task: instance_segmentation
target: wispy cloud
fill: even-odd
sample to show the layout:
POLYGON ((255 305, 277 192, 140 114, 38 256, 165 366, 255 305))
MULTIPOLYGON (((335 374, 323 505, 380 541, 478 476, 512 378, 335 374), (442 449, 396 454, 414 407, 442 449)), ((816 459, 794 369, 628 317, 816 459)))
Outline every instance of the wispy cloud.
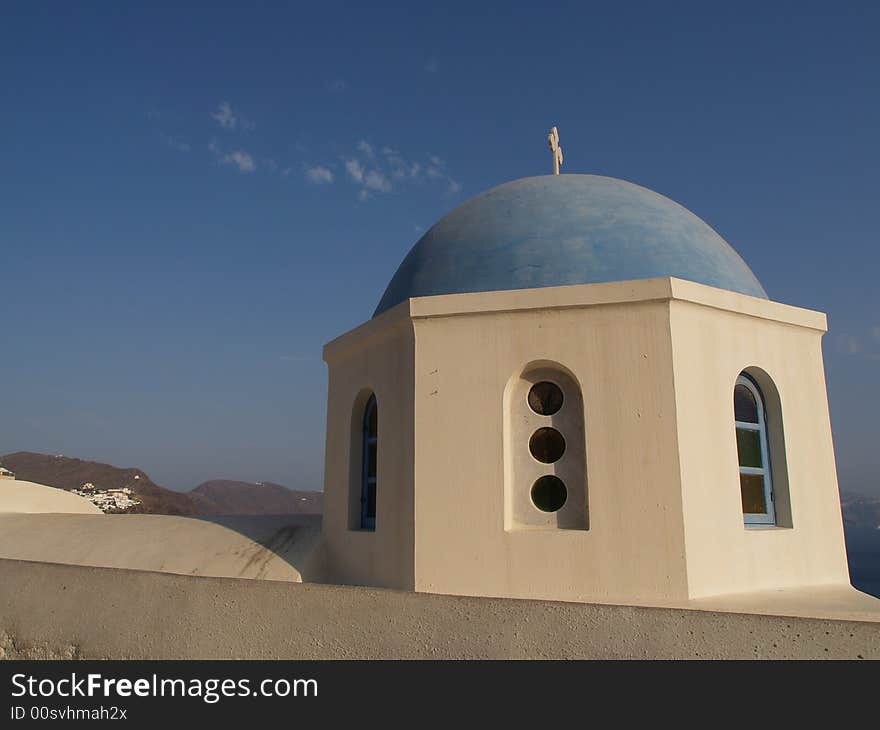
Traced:
POLYGON ((408 159, 400 150, 389 146, 376 146, 363 139, 355 144, 355 153, 341 158, 348 180, 359 187, 357 194, 358 200, 366 201, 376 194, 386 194, 401 186, 414 183, 435 182, 443 183, 444 192, 449 195, 458 194, 462 188, 461 184, 450 176, 442 159, 435 155, 429 156, 422 161, 408 159))
POLYGON ((366 189, 377 192, 390 192, 392 188, 391 184, 382 172, 375 170, 370 170, 364 177, 364 185, 366 189))
POLYGON ((443 177, 445 173, 445 165, 444 161, 435 155, 431 155, 429 158, 429 164, 426 170, 426 174, 429 178, 436 179, 443 177))
POLYGON ((358 199, 362 201, 368 200, 374 193, 389 193, 392 189, 392 185, 384 174, 378 170, 374 169, 366 172, 362 177, 362 182, 363 186, 358 193, 358 199))
POLYGON ((394 181, 403 180, 408 178, 417 179, 421 173, 422 169, 422 165, 418 162, 408 163, 398 151, 387 146, 382 148, 381 152, 390 170, 390 176, 394 181))
POLYGON ((208 145, 210 150, 221 164, 233 166, 241 173, 251 173, 255 171, 257 167, 255 160, 251 155, 243 150, 236 150, 228 152, 221 151, 215 140, 208 145))
POLYGON ((841 349, 848 354, 858 354, 864 351, 864 347, 862 341, 858 338, 852 335, 841 335, 839 339, 841 349))
POLYGON ((880 325, 876 325, 868 328, 867 333, 863 335, 842 334, 836 339, 839 351, 848 355, 859 356, 867 358, 873 361, 880 360, 880 353, 877 343, 880 343, 880 325))
POLYGON ((164 133, 160 133, 163 140, 167 146, 179 152, 191 152, 191 145, 177 138, 164 133))
POLYGON ((361 184, 364 179, 364 169, 360 162, 357 159, 351 158, 343 161, 348 175, 351 180, 356 183, 361 184))
POLYGON ((233 112, 230 104, 223 100, 219 105, 217 111, 211 114, 212 117, 222 128, 233 129, 237 126, 238 121, 237 117, 233 112))
POLYGON ((334 179, 334 174, 329 168, 319 165, 307 168, 305 171, 305 176, 310 183, 318 185, 332 183, 334 179))
POLYGON ((875 325, 867 328, 867 333, 863 336, 856 336, 848 334, 841 335, 838 339, 841 350, 847 354, 866 358, 872 361, 880 361, 880 349, 878 349, 878 343, 880 343, 880 325, 875 325))
POLYGON ((445 182, 447 195, 455 195, 461 192, 462 188, 462 184, 450 176, 447 170, 445 161, 435 155, 431 155, 425 173, 427 177, 433 180, 440 180, 445 182))
POLYGON ((147 119, 152 123, 153 127, 164 145, 178 152, 189 153, 192 149, 192 145, 176 135, 168 134, 165 130, 169 125, 174 123, 172 119, 166 118, 170 115, 164 114, 153 107, 146 112, 147 119))
POLYGON ((359 200, 366 200, 374 193, 386 193, 392 191, 392 185, 385 173, 377 167, 367 168, 369 164, 375 161, 375 155, 370 145, 363 141, 358 144, 358 150, 368 158, 363 164, 358 158, 350 158, 343 160, 349 179, 353 182, 362 186, 358 194, 359 200))
POLYGON ((223 129, 234 130, 240 128, 246 131, 250 131, 254 129, 256 125, 236 112, 228 101, 221 101, 218 106, 217 110, 210 115, 223 129))
MULTIPOLYGON (((413 186, 434 187, 450 197, 462 192, 462 185, 449 172, 443 159, 434 154, 415 157, 396 147, 376 143, 365 137, 358 138, 348 153, 342 152, 335 161, 327 161, 317 164, 301 161, 306 155, 314 157, 300 140, 292 146, 301 156, 299 162, 284 158, 285 154, 255 155, 233 142, 231 136, 216 134, 207 146, 217 163, 231 167, 240 173, 249 174, 259 170, 287 178, 293 174, 302 174, 306 182, 312 185, 328 187, 339 181, 346 181, 354 186, 357 199, 364 201, 413 186)), ((227 100, 222 100, 209 117, 223 130, 250 130, 255 127, 227 100)), ((194 148, 191 143, 157 130, 166 145, 180 152, 191 152, 194 148)))
POLYGON ((237 150, 223 156, 221 162, 235 166, 241 172, 248 173, 256 171, 256 164, 250 154, 242 150, 237 150))

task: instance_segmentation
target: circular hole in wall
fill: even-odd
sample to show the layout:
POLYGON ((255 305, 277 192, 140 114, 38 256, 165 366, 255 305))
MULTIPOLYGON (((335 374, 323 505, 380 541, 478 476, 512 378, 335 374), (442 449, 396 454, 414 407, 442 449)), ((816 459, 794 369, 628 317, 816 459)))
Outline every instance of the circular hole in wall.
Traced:
POLYGON ((562 508, 566 501, 567 497, 567 490, 563 481, 554 475, 545 475, 536 480, 531 489, 531 497, 532 501, 538 509, 544 512, 555 512, 562 508))
POLYGON ((560 388, 555 383, 548 381, 542 381, 533 385, 528 394, 528 403, 531 409, 536 413, 540 415, 552 415, 559 411, 563 403, 563 394, 560 388))
POLYGON ((537 460, 543 463, 553 463, 559 460, 565 452, 566 445, 565 440, 561 433, 555 429, 550 427, 543 427, 536 430, 532 435, 529 441, 529 449, 533 457, 537 460))

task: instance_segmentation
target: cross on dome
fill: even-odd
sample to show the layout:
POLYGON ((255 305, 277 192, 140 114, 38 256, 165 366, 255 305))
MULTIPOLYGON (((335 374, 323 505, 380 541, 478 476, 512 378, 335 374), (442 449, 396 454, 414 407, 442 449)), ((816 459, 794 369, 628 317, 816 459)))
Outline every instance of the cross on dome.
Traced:
POLYGON ((563 163, 563 154, 562 149, 559 143, 559 134, 556 126, 553 126, 548 136, 549 147, 553 155, 553 175, 560 175, 560 168, 563 163))

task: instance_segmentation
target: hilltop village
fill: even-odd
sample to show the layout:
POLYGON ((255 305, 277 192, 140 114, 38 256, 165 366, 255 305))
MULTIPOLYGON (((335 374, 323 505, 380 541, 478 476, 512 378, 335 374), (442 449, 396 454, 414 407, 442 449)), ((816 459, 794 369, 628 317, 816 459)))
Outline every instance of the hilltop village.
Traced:
MULTIPOLYGON (((106 513, 118 513, 127 511, 141 504, 141 500, 137 497, 129 487, 106 489, 97 488, 91 481, 83 484, 81 488, 71 490, 71 492, 87 499, 106 513)), ((135 480, 140 478, 136 475, 135 480)))

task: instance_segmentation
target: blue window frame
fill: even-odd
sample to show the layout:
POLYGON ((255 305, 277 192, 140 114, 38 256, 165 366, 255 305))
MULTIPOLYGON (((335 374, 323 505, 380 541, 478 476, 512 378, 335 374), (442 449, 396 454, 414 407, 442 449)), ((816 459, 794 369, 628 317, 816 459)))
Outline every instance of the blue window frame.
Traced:
POLYGON ((737 449, 743 514, 745 525, 776 525, 776 520, 771 472, 770 452, 768 442, 766 411, 763 396, 756 382, 744 373, 737 378, 734 391, 734 405, 737 449))
POLYGON ((360 528, 367 530, 375 530, 376 518, 377 455, 378 433, 377 403, 375 395, 371 395, 365 407, 363 422, 362 475, 361 494, 361 513, 360 528))

